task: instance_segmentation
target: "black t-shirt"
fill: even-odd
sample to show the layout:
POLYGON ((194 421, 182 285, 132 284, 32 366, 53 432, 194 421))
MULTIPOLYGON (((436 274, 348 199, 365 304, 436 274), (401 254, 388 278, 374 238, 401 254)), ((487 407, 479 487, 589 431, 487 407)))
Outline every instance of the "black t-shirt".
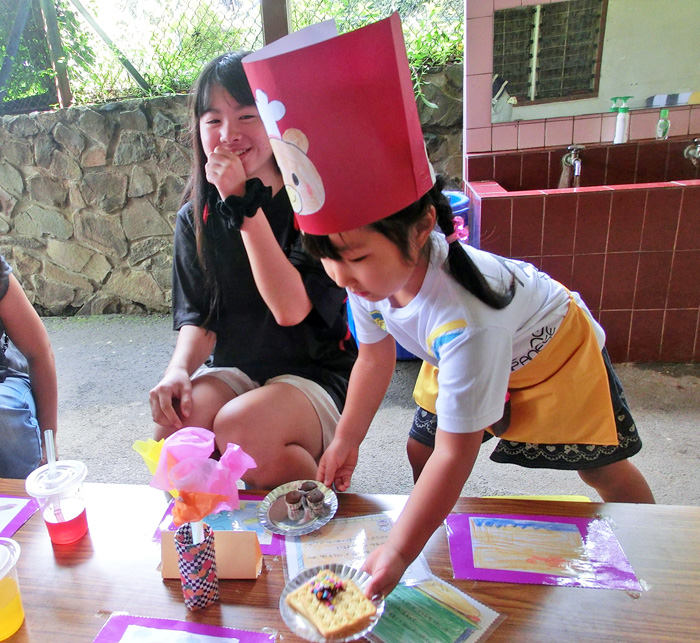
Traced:
POLYGON ((178 330, 185 325, 196 325, 216 332, 217 338, 214 350, 208 364, 212 366, 237 367, 261 384, 270 378, 284 374, 294 374, 313 380, 327 390, 342 412, 350 373, 357 354, 357 348, 347 326, 345 307, 346 293, 327 276, 320 262, 310 257, 302 249, 300 232, 294 228, 293 213, 285 191, 281 189, 264 210, 273 232, 285 254, 301 275, 313 308, 307 317, 298 325, 287 327, 278 325, 257 289, 240 232, 228 226, 220 211, 218 197, 209 198, 209 214, 205 226, 205 235, 212 268, 219 289, 218 300, 212 309, 213 289, 208 287, 197 256, 194 224, 190 203, 178 211, 174 241, 173 264, 173 309, 174 329, 178 330))

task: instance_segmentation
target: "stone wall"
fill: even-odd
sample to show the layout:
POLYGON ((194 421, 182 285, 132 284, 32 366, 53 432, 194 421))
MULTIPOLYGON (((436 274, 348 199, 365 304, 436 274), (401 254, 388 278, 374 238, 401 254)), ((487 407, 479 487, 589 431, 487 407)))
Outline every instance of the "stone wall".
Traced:
MULTIPOLYGON (((11 265, 33 304, 43 315, 162 312, 169 311, 173 222, 190 168, 191 152, 188 142, 186 96, 173 96, 4 117, 0 120, 0 251, 11 265)), ((419 101, 419 109, 429 155, 436 169, 460 183, 462 168, 462 65, 429 75, 424 90, 425 97, 439 106, 432 110, 419 101)))

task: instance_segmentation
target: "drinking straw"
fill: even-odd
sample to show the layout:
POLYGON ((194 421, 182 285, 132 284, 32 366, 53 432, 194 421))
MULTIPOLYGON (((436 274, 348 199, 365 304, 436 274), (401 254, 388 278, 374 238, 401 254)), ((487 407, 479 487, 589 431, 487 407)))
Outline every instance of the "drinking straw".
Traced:
POLYGON ((204 539, 204 528, 203 520, 198 521, 190 523, 192 532, 192 537, 193 545, 200 544, 204 539))
POLYGON ((52 479, 56 477, 56 459, 55 444, 52 429, 44 430, 46 449, 49 472, 49 478, 52 479))
MULTIPOLYGON (((52 429, 44 430, 48 466, 49 468, 49 479, 53 479, 57 476, 56 461, 56 455, 54 438, 52 429)), ((60 502, 58 497, 52 497, 52 503, 54 507, 54 514, 58 522, 63 522, 64 518, 60 506, 60 502)))

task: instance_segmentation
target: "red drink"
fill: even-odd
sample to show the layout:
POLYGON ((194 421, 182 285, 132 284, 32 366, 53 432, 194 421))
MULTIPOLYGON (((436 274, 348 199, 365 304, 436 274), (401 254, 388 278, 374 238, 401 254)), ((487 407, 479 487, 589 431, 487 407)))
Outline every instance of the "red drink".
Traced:
POLYGON ((60 522, 56 517, 53 505, 49 505, 43 512, 43 516, 52 542, 56 544, 67 544, 75 542, 81 538, 87 533, 88 527, 84 503, 79 499, 75 498, 71 498, 61 501, 60 510, 64 520, 60 522))
MULTIPOLYGON (((79 461, 68 460, 55 462, 52 460, 49 464, 41 466, 30 474, 25 481, 25 486, 28 493, 37 499, 52 542, 56 544, 67 544, 75 542, 84 536, 88 529, 86 514, 86 507, 81 495, 81 487, 87 472, 85 464, 79 461)), ((47 439, 47 445, 51 443, 50 435, 47 439)))

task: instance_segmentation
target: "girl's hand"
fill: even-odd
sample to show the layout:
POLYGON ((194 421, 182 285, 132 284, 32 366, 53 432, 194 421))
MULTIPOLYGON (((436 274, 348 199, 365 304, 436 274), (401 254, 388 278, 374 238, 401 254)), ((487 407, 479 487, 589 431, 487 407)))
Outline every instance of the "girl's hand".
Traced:
POLYGON ((388 542, 373 551, 366 560, 362 569, 370 574, 371 578, 365 590, 366 596, 370 598, 379 595, 386 597, 396 586, 407 569, 408 564, 399 551, 393 548, 388 542))
POLYGON ((359 449, 358 445, 343 440, 336 437, 332 441, 320 460, 316 478, 324 483, 327 487, 331 487, 333 483, 338 491, 346 491, 350 485, 352 474, 357 464, 359 449))
POLYGON ((157 424, 163 426, 172 426, 178 429, 184 427, 183 422, 190 414, 192 406, 192 388, 190 378, 185 368, 168 368, 162 380, 149 392, 149 400, 153 421, 157 424), (179 408, 179 412, 175 409, 176 404, 179 408), (179 399, 179 403, 174 402, 179 399))
POLYGON ((205 166, 205 172, 207 181, 216 187, 222 200, 230 196, 243 196, 245 192, 246 173, 240 158, 234 153, 221 146, 217 146, 213 152, 209 155, 208 160, 205 166))

